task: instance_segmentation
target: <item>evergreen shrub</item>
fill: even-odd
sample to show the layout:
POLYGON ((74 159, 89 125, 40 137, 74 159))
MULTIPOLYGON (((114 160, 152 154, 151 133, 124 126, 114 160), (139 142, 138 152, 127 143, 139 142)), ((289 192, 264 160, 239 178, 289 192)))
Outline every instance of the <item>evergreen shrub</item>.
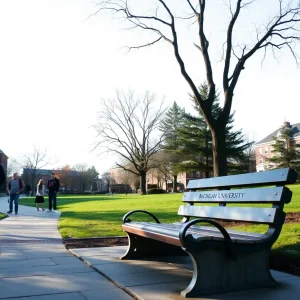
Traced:
POLYGON ((159 188, 152 188, 154 189, 149 189, 147 192, 147 194, 163 194, 167 192, 163 189, 159 188))

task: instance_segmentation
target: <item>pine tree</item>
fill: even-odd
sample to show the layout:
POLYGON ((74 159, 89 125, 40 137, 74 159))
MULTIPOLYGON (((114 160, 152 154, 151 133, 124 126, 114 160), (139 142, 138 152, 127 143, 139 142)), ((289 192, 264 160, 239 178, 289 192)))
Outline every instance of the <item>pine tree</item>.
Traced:
POLYGON ((210 132, 206 125, 205 121, 201 118, 192 116, 193 115, 185 113, 184 118, 184 123, 182 127, 179 131, 180 137, 180 142, 181 148, 177 151, 186 158, 179 166, 179 170, 187 172, 192 172, 201 170, 205 173, 205 177, 209 177, 213 169, 212 160, 212 140, 210 132))
MULTIPOLYGON (((200 170, 205 173, 205 177, 209 177, 213 170, 212 147, 212 136, 201 111, 195 101, 194 108, 197 112, 197 116, 193 116, 190 114, 184 113, 184 124, 180 130, 179 128, 180 138, 180 152, 190 155, 188 161, 181 164, 181 170, 192 172, 193 171, 200 170)), ((241 164, 236 162, 241 161, 244 159, 244 151, 250 147, 254 142, 246 142, 242 130, 234 131, 233 129, 234 117, 234 113, 232 113, 226 126, 225 135, 225 152, 228 163, 228 169, 229 173, 234 173, 241 172, 242 170, 241 164)), ((217 92, 214 103, 213 101, 212 110, 213 115, 216 119, 219 115, 221 109, 219 101, 219 95, 217 92)), ((202 98, 206 99, 208 92, 208 86, 204 83, 198 88, 202 98)))
POLYGON ((176 102, 174 102, 172 107, 167 111, 166 116, 163 120, 160 127, 160 130, 165 133, 165 140, 163 144, 162 143, 162 148, 165 150, 177 150, 179 147, 178 137, 179 135, 179 130, 183 124, 183 120, 184 110, 178 106, 176 102))
POLYGON ((177 176, 179 171, 178 168, 178 164, 182 158, 178 153, 180 147, 179 138, 179 131, 183 124, 183 118, 185 111, 181 108, 174 102, 172 107, 167 111, 166 116, 162 122, 160 128, 160 130, 164 133, 165 137, 164 143, 160 145, 161 149, 166 152, 169 161, 168 162, 170 166, 170 170, 173 175, 173 191, 176 192, 177 190, 177 176))
POLYGON ((293 128, 290 126, 283 125, 280 129, 278 137, 273 137, 274 144, 272 146, 273 148, 271 152, 274 155, 266 160, 270 163, 269 168, 273 169, 290 167, 298 171, 300 170, 300 145, 296 144, 292 136, 293 134, 293 128))

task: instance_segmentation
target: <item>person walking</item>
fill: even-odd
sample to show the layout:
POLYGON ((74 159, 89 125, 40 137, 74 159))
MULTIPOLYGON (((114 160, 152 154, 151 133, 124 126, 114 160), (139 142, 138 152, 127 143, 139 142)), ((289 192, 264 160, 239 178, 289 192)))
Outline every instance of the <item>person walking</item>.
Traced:
POLYGON ((44 205, 44 201, 45 187, 45 183, 43 179, 40 179, 37 185, 36 198, 35 197, 36 208, 38 212, 39 210, 39 204, 41 204, 43 212, 45 210, 44 205))
POLYGON ((18 173, 13 173, 13 178, 9 181, 7 190, 9 195, 9 211, 7 212, 8 214, 12 213, 13 209, 13 201, 14 203, 15 213, 17 216, 18 212, 18 204, 20 193, 23 191, 24 187, 23 181, 19 178, 18 173))
POLYGON ((47 181, 49 182, 47 183, 49 202, 49 210, 46 212, 52 212, 52 208, 53 209, 53 213, 56 209, 57 199, 57 193, 60 187, 60 184, 59 179, 56 178, 54 172, 51 173, 51 179, 47 181))

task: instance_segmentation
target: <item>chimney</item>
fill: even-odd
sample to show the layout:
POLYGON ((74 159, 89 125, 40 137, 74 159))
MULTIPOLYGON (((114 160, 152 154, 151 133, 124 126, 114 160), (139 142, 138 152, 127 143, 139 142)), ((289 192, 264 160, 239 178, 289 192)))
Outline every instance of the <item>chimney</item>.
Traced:
POLYGON ((283 125, 285 126, 283 127, 290 127, 290 122, 286 121, 285 121, 283 125))

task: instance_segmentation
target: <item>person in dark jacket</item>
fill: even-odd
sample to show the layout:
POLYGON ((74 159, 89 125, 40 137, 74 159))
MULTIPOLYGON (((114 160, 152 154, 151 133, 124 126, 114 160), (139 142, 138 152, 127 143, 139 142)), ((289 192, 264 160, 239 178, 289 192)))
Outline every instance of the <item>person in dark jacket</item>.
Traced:
POLYGON ((56 178, 54 172, 52 172, 50 181, 49 179, 47 185, 48 190, 49 206, 47 207, 50 209, 46 212, 52 212, 52 208, 54 213, 56 209, 57 199, 57 193, 60 187, 60 184, 59 179, 56 178))

